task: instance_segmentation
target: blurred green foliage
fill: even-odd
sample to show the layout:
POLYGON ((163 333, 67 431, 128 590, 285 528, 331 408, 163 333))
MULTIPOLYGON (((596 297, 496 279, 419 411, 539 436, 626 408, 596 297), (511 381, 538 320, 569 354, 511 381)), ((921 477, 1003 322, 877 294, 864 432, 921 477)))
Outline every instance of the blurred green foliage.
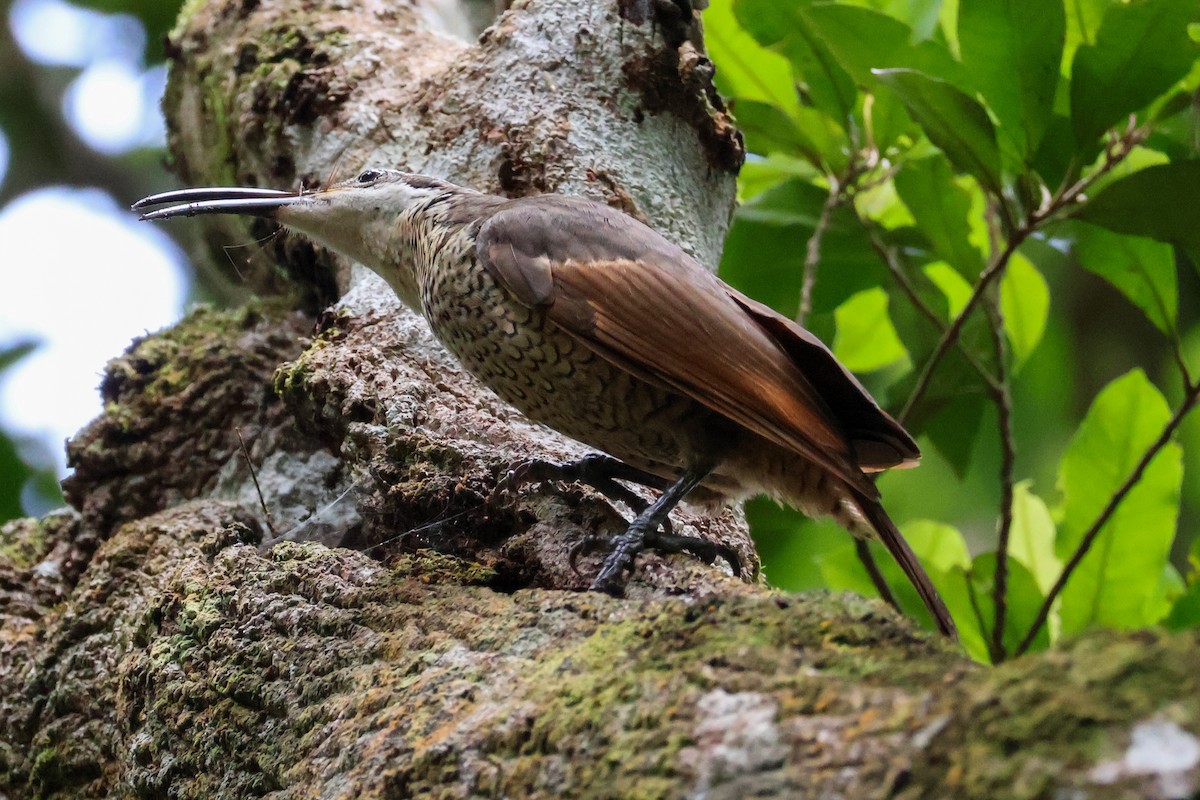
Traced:
MULTIPOLYGON (((36 63, 18 44, 12 29, 13 0, 0 0, 0 131, 11 150, 7 168, 0 181, 0 210, 20 195, 50 186, 99 187, 123 202, 172 187, 172 180, 162 166, 163 154, 160 148, 139 147, 117 154, 104 154, 87 145, 68 121, 64 112, 66 93, 80 73, 81 66, 36 63)), ((0 429, 0 522, 63 503, 55 476, 49 470, 28 464, 22 457, 25 449, 0 429)), ((108 13, 137 16, 147 31, 145 52, 140 54, 146 68, 164 60, 165 35, 177 16, 182 0, 83 0, 73 5, 108 13)), ((0 373, 32 350, 34 345, 0 341, 0 373)))
MULTIPOLYGON (((1200 153, 1200 70, 1196 37, 1200 6, 1180 0, 892 0, 713 0, 704 21, 719 88, 731 104, 751 152, 740 182, 741 201, 720 268, 725 279, 797 318, 821 336, 925 445, 925 464, 918 470, 889 473, 880 480, 886 503, 945 596, 972 656, 997 661, 1092 625, 1131 628, 1165 622, 1175 628, 1200 623, 1196 551, 1185 557, 1197 520, 1195 467, 1200 466, 1200 429, 1188 413, 1200 394, 1196 304, 1200 258, 1200 153)), ((849 538, 835 528, 759 500, 748 508, 770 580, 788 588, 832 587, 875 592, 849 538)), ((921 606, 892 564, 880 564, 904 610, 923 618, 921 606)))
MULTIPOLYGON (((33 466, 24 459, 17 443, 0 428, 0 523, 25 515, 23 500, 27 495, 36 498, 37 502, 50 506, 61 504, 61 496, 54 475, 46 469, 33 466)), ((0 379, 4 378, 3 373, 36 348, 36 342, 27 341, 0 348, 0 379)))
MULTIPOLYGON (((21 459, 15 443, 0 430, 0 522, 22 516, 21 493, 26 483, 34 474, 32 468, 21 459)), ((26 342, 0 350, 0 376, 8 368, 36 346, 32 343, 26 342)))

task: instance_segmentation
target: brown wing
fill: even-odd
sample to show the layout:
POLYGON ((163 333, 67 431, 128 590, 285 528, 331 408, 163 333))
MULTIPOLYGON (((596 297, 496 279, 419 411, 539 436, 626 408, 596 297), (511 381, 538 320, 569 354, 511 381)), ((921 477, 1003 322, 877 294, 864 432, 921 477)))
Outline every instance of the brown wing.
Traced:
POLYGON ((816 386, 820 387, 822 396, 844 426, 853 446, 859 467, 867 471, 879 471, 891 468, 910 468, 918 465, 920 458, 919 448, 905 429, 881 408, 857 379, 839 362, 822 342, 795 322, 770 308, 726 286, 727 292, 792 359, 801 372, 816 386))
POLYGON ((520 199, 502 207, 481 226, 476 247, 482 264, 523 303, 545 307, 549 318, 594 351, 633 374, 685 394, 773 442, 796 451, 857 486, 864 484, 861 469, 880 469, 914 460, 919 452, 902 428, 883 412, 819 341, 785 318, 733 290, 655 232, 620 212, 588 201, 552 196, 520 199))

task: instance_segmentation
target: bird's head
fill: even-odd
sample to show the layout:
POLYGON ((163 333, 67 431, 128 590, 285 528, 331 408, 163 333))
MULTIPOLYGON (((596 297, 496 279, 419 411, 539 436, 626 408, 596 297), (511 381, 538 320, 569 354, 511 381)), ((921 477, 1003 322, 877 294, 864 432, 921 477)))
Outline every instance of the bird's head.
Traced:
POLYGON ((132 205, 144 221, 205 214, 251 215, 272 218, 291 230, 299 231, 318 243, 371 268, 389 282, 405 302, 414 307, 416 297, 412 263, 415 245, 412 222, 421 217, 444 218, 458 200, 486 196, 436 178, 392 169, 368 168, 353 178, 320 189, 291 192, 273 189, 237 187, 217 187, 177 190, 145 198, 132 205))

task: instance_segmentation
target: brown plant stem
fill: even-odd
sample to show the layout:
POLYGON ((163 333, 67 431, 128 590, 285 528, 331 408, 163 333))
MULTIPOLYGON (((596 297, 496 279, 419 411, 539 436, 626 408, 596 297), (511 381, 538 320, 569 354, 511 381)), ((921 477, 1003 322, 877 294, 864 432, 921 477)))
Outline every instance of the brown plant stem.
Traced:
POLYGON ((1009 543, 1013 519, 1012 510, 1014 490, 1014 477, 1016 450, 1013 428, 1011 386, 1005 361, 1004 320, 998 299, 994 295, 988 298, 987 306, 989 325, 997 363, 998 392, 995 398, 998 415, 999 436, 1001 448, 1000 480, 1001 484, 1000 511, 997 535, 997 557, 993 580, 993 606, 994 616, 989 648, 993 663, 1001 663, 1007 656, 1004 644, 1007 610, 1008 562, 1009 543))
POLYGON ((1046 596, 1035 619, 1014 653, 1016 657, 1026 652, 1047 620, 1052 606, 1065 587, 1071 576, 1087 554, 1105 525, 1125 498, 1139 481, 1147 467, 1169 441, 1183 420, 1200 399, 1200 382, 1188 386, 1183 400, 1158 437, 1145 452, 1133 470, 1086 531, 1072 556, 1063 569, 1058 579, 1046 596))
MULTIPOLYGON (((932 308, 922 300, 913 284, 904 273, 900 265, 894 249, 884 244, 875 231, 868 231, 869 240, 873 248, 885 263, 891 275, 905 295, 922 316, 926 318, 939 332, 944 333, 947 326, 932 308)), ((990 395, 994 396, 1001 390, 996 379, 980 361, 966 347, 960 347, 961 353, 982 379, 990 395)), ((905 418, 901 415, 897 418, 903 423, 905 418)))
MULTIPOLYGON (((812 296, 815 286, 820 258, 821 244, 830 222, 833 212, 843 203, 842 180, 831 175, 829 191, 813 231, 806 244, 806 254, 804 259, 800 301, 795 321, 803 327, 812 307, 812 296)), ((848 176, 853 174, 854 169, 852 165, 848 170, 848 176)))
POLYGON ((899 613, 903 613, 894 594, 878 566, 871 552, 867 541, 856 537, 854 540, 855 544, 856 554, 866 570, 869 577, 880 596, 884 601, 899 613))
POLYGON ((930 357, 922 369, 912 393, 898 416, 899 420, 903 421, 909 416, 930 385, 934 371, 949 350, 957 341, 968 318, 982 300, 987 289, 1003 272, 1015 251, 1033 231, 1032 226, 1017 230, 1005 247, 991 263, 981 272, 979 280, 963 308, 946 329, 930 357))

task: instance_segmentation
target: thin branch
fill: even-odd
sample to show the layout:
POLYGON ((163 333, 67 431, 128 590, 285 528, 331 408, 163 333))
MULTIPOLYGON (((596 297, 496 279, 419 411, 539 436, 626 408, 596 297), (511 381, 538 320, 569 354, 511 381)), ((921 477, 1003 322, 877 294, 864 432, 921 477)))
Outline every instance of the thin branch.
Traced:
POLYGON ((1110 519, 1121 503, 1139 481, 1150 463, 1169 442, 1182 421, 1200 399, 1200 382, 1188 386, 1183 401, 1152 445, 1148 448, 1133 470, 1084 534, 1071 558, 1064 567, 1062 572, 1044 600, 1033 623, 1013 655, 1018 656, 1026 652, 1047 620, 1053 604, 1064 588, 1073 573, 1087 554, 1104 526, 1110 519))
POLYGON ((962 573, 965 583, 969 602, 973 613, 982 636, 987 633, 987 625, 982 610, 979 604, 979 600, 973 580, 973 571, 965 569, 962 573))
POLYGON ((273 524, 270 512, 267 505, 257 477, 253 462, 239 427, 235 426, 234 430, 239 442, 241 450, 249 470, 264 515, 265 521, 272 539, 279 538, 273 524))
POLYGON ((853 196, 857 196, 876 188, 886 183, 891 180, 904 164, 904 160, 899 160, 890 163, 867 181, 859 185, 847 187, 847 194, 852 193, 853 196))
POLYGON ((1183 349, 1182 342, 1178 334, 1178 331, 1172 328, 1170 335, 1173 356, 1181 375, 1182 381, 1185 387, 1193 385, 1193 381, 1183 349))
MULTIPOLYGON (((842 186, 844 185, 839 178, 831 176, 829 191, 814 229, 807 242, 803 271, 800 301, 796 321, 800 326, 804 325, 812 307, 812 296, 815 286, 820 258, 821 243, 830 223, 833 212, 843 201, 842 186)), ((846 173, 849 178, 854 170, 852 165, 846 173)))
POLYGON ((998 191, 994 196, 992 205, 994 210, 1001 222, 1004 233, 1010 234, 1017 230, 1018 226, 1010 208, 1002 192, 998 191))
MULTIPOLYGON (((1013 230, 1005 247, 999 254, 982 272, 964 308, 948 327, 923 368, 913 392, 897 419, 904 421, 928 389, 935 369, 958 338, 966 321, 978 305, 989 285, 1000 276, 1018 247, 1042 225, 1064 209, 1082 201, 1086 193, 1096 181, 1124 160, 1132 150, 1148 134, 1145 129, 1135 127, 1131 117, 1131 122, 1124 132, 1107 146, 1105 161, 1099 169, 1052 196, 1043 207, 1030 214, 1027 224, 1013 230)), ((1003 204, 996 207, 1000 213, 1005 213, 1007 209, 1003 204)))
POLYGON ((863 565, 880 596, 884 601, 899 613, 903 613, 890 587, 879 568, 870 550, 866 540, 854 537, 856 553, 860 561, 863 565))
POLYGON ((934 350, 922 369, 912 393, 897 418, 902 421, 907 418, 928 389, 937 366, 958 339, 968 318, 979 304, 988 288, 1003 272, 1012 256, 1020 245, 1032 232, 1033 228, 1022 228, 1015 232, 1004 249, 980 274, 980 278, 963 308, 945 331, 934 350))
POLYGON ((1001 449, 1001 464, 1000 469, 1001 491, 997 541, 997 556, 993 579, 993 602, 994 618, 989 649, 993 663, 1000 663, 1007 658, 1004 642, 1004 631, 1006 626, 1009 542, 1013 520, 1012 514, 1016 449, 1013 430, 1011 385, 1007 372, 1003 314, 998 301, 994 294, 987 300, 987 307, 990 331, 997 362, 999 392, 996 398, 1001 449))
POLYGON ((1094 172, 1079 179, 1069 186, 1060 187, 1048 200, 1046 204, 1031 215, 1025 227, 1032 228, 1049 220, 1064 209, 1083 201, 1087 193, 1099 178, 1105 175, 1122 162, 1136 146, 1146 139, 1150 129, 1136 127, 1136 117, 1132 115, 1124 132, 1113 139, 1106 146, 1104 163, 1094 172))
MULTIPOLYGON (((938 315, 919 295, 915 287, 901 267, 895 249, 883 243, 876 231, 868 229, 869 242, 888 268, 893 278, 912 304, 939 332, 944 333, 947 326, 938 315)), ((1000 390, 999 385, 994 377, 968 348, 959 347, 962 354, 979 375, 991 395, 995 396, 1000 390)))

